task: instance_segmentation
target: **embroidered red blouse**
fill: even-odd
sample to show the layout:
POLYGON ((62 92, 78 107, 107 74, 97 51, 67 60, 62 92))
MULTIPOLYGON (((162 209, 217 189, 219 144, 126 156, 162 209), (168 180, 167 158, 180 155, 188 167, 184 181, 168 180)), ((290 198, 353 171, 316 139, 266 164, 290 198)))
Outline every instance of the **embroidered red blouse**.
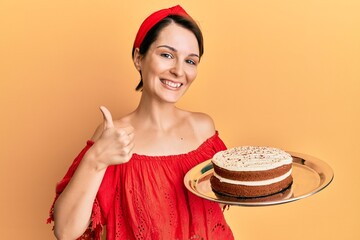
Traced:
MULTIPOLYGON (((194 166, 212 157, 217 152, 227 148, 216 132, 213 136, 208 139, 195 150, 185 154, 165 156, 149 156, 134 154, 128 163, 108 167, 95 200, 89 228, 80 239, 100 239, 102 228, 106 224, 106 233, 107 239, 155 239, 222 239, 230 240, 235 238, 225 220, 219 204, 197 197, 186 189, 183 182, 184 175, 194 166)), ((84 155, 94 142, 88 141, 86 146, 76 158, 63 179, 57 184, 55 201, 67 185, 84 155)), ((51 207, 48 223, 53 220, 53 206, 51 207)))

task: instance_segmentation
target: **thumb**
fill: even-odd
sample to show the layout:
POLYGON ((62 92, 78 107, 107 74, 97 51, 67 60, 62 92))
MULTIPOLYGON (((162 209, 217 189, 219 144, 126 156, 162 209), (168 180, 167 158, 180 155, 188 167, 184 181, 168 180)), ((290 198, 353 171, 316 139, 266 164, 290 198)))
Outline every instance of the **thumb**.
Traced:
POLYGON ((111 113, 110 112, 106 107, 102 106, 101 105, 100 109, 103 115, 104 121, 104 127, 105 129, 114 128, 114 126, 111 113))

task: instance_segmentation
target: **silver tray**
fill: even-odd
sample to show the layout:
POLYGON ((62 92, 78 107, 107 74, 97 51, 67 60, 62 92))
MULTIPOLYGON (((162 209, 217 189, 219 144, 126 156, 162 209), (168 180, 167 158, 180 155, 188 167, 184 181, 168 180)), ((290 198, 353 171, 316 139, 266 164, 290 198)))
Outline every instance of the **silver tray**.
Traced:
POLYGON ((215 194, 212 190, 210 183, 210 178, 213 174, 213 167, 211 159, 199 164, 186 173, 184 179, 184 183, 187 189, 194 194, 204 199, 229 205, 246 206, 267 206, 288 203, 308 197, 320 191, 329 185, 333 179, 334 175, 330 166, 324 162, 314 157, 300 153, 288 152, 293 158, 293 168, 292 173, 293 179, 293 183, 290 188, 278 194, 266 197, 252 198, 240 198, 228 197, 223 195, 215 194))

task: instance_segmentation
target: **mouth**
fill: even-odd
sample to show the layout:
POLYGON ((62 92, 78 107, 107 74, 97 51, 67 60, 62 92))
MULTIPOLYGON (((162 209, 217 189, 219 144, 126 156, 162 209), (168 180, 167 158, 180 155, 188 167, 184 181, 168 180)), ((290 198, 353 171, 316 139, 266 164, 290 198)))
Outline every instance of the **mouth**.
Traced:
POLYGON ((165 85, 170 88, 172 89, 176 89, 180 88, 183 84, 178 82, 174 82, 169 80, 163 79, 159 80, 165 85))

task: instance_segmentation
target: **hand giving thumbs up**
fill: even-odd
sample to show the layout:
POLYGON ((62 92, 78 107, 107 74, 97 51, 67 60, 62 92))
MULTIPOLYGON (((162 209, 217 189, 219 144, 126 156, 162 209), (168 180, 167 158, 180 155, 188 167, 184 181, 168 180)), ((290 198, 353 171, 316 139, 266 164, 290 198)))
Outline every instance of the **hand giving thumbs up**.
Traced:
POLYGON ((132 156, 132 152, 134 145, 134 128, 130 125, 119 127, 115 127, 110 111, 105 107, 101 105, 100 109, 103 115, 104 120, 103 125, 103 129, 102 133, 99 138, 95 143, 90 150, 92 154, 91 155, 95 160, 97 164, 99 169, 107 168, 107 166, 125 163, 125 162, 129 161, 132 156))

